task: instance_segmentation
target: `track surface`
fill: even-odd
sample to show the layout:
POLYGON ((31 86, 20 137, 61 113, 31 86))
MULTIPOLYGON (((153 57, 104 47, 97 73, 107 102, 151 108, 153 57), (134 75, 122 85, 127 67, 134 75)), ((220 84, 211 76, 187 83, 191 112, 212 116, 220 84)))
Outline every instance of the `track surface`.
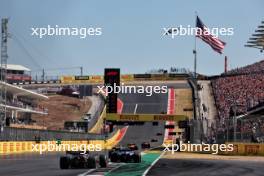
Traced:
MULTIPOLYGON (((167 112, 168 94, 154 94, 151 96, 146 96, 146 94, 123 94, 119 95, 119 97, 123 102, 124 104, 122 113, 133 113, 138 114, 142 113, 149 114, 156 114, 165 113, 167 112)), ((125 146, 129 143, 135 143, 139 148, 143 142, 149 142, 151 145, 151 147, 155 147, 160 145, 163 143, 164 133, 164 122, 159 122, 157 126, 153 126, 152 122, 145 122, 145 124, 141 126, 130 126, 120 144, 124 146, 125 146), (157 140, 157 142, 151 142, 151 138, 157 140), (157 137, 157 133, 162 133, 162 135, 157 137)))
MULTIPOLYGON (((58 176, 62 175, 67 176, 75 176, 87 172, 87 170, 83 169, 77 169, 63 170, 59 169, 59 158, 61 154, 38 155, 26 154, 22 155, 4 157, 0 156, 0 176, 27 176, 31 175, 38 176, 58 176)), ((144 95, 128 94, 123 94, 125 95, 120 95, 120 97, 124 103, 123 112, 132 113, 159 113, 167 111, 167 102, 168 94, 153 94, 153 96, 148 97, 144 95), (137 108, 135 108, 137 103, 137 108)), ((163 141, 163 136, 156 136, 156 132, 164 132, 164 123, 161 123, 157 126, 153 126, 151 122, 149 122, 142 126, 133 126, 129 127, 126 134, 121 142, 121 145, 126 145, 129 143, 136 143, 140 147, 142 142, 150 142, 152 147, 160 145, 163 141), (153 137, 159 141, 152 143, 150 141, 153 137)), ((189 85, 186 83, 169 83, 167 87, 184 88, 189 88, 189 85)))
POLYGON ((68 176, 77 175, 85 172, 88 170, 83 169, 79 169, 61 170, 59 167, 59 156, 62 154, 52 154, 44 155, 34 154, 36 155, 30 154, 20 154, 22 155, 9 156, 5 156, 7 157, 0 156, 0 167, 1 165, 0 171, 0 175, 3 176, 27 176, 31 175, 38 176, 68 176))
POLYGON ((204 176, 264 176, 264 162, 250 161, 250 159, 242 161, 240 160, 227 159, 225 160, 200 159, 196 159, 192 158, 184 159, 179 158, 175 159, 171 159, 161 158, 150 170, 147 175, 150 176, 188 176, 195 176, 199 175, 204 176))

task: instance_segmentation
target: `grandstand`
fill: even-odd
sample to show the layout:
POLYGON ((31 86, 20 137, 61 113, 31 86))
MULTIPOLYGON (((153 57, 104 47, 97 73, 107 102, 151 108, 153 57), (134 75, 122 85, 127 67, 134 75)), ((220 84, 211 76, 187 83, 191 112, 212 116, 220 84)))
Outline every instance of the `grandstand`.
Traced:
POLYGON ((245 47, 249 47, 259 49, 261 53, 262 51, 263 53, 264 47, 264 29, 263 31, 264 27, 264 20, 263 22, 262 20, 261 25, 259 25, 255 31, 254 35, 253 33, 252 35, 247 42, 247 45, 246 43, 245 47))
POLYGON ((262 103, 251 109, 248 112, 242 115, 238 116, 238 127, 237 125, 238 131, 237 138, 240 138, 241 141, 245 142, 249 141, 254 142, 259 142, 263 143, 264 141, 264 103, 262 103))
MULTIPOLYGON (((263 106, 264 98, 264 60, 254 63, 254 64, 232 70, 218 77, 211 80, 216 105, 218 112, 218 130, 225 133, 225 139, 229 139, 234 138, 235 135, 232 136, 230 133, 237 133, 243 128, 253 129, 253 124, 258 121, 259 117, 264 118, 261 116, 256 115, 256 118, 251 118, 251 120, 246 120, 252 109, 263 106), (237 122, 238 115, 242 115, 245 123, 237 122)), ((260 135, 264 136, 264 132, 260 135)), ((253 138, 252 141, 256 141, 253 138)), ((236 135, 236 139, 238 139, 236 135)))
POLYGON ((264 71, 264 60, 262 60, 253 64, 248 65, 240 68, 233 69, 223 74, 226 75, 236 75, 257 73, 263 73, 264 71))
POLYGON ((41 100, 45 99, 44 100, 48 99, 48 97, 22 88, 17 86, 2 82, 0 82, 0 87, 1 91, 5 91, 3 90, 6 89, 6 100, 4 103, 4 97, 1 98, 2 102, 0 102, 0 106, 5 108, 6 110, 6 126, 13 126, 11 125, 17 126, 17 124, 29 124, 32 122, 31 119, 31 114, 38 114, 45 115, 49 112, 46 108, 38 106, 37 101, 41 100))

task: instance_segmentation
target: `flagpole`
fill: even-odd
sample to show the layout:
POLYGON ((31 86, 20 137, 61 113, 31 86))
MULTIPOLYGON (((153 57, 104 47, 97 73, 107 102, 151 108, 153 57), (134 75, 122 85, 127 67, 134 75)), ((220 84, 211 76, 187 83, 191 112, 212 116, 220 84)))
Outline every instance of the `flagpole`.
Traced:
MULTIPOLYGON (((196 34, 195 32, 194 39, 194 48, 193 52, 194 56, 194 76, 196 82, 197 80, 196 81, 197 78, 197 54, 196 41, 197 43, 196 38, 196 34)), ((195 20, 197 17, 197 13, 195 10, 195 20)), ((196 26, 196 19, 195 21, 195 28, 196 26)))
POLYGON ((194 56, 194 78, 196 81, 197 77, 197 56, 196 43, 196 35, 195 37, 194 41, 195 39, 194 44, 194 48, 193 52, 194 56))
MULTIPOLYGON (((194 48, 193 52, 194 56, 194 82, 196 91, 195 92, 195 102, 194 102, 196 107, 198 108, 195 113, 195 117, 196 119, 200 118, 200 109, 199 104, 198 89, 197 71, 197 39, 196 34, 195 32, 194 39, 194 48)), ((196 24, 197 16, 198 16, 196 10, 195 13, 195 26, 196 28, 196 24)))

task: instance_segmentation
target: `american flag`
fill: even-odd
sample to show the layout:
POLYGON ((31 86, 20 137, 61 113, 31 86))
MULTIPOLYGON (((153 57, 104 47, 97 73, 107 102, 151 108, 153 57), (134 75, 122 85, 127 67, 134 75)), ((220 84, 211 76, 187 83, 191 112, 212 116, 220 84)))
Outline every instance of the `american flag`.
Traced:
POLYGON ((216 37, 212 35, 208 29, 203 23, 197 15, 196 24, 196 26, 198 29, 196 33, 196 37, 198 37, 211 46, 212 49, 217 52, 221 54, 224 48, 226 43, 222 41, 216 37))

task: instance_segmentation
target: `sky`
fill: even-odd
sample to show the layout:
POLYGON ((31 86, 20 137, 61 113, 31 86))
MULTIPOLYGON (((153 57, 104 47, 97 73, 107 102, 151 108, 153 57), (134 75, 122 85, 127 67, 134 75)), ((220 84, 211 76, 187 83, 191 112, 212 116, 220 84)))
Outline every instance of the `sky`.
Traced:
POLYGON ((264 0, 236 0, 232 1, 228 0, 217 1, 205 0, 201 1, 193 0, 178 1, 174 0, 164 0, 160 1, 150 0, 135 0, 131 1, 117 0, 106 1, 100 0, 11 0, 0 0, 0 18, 9 17, 8 27, 10 34, 8 45, 9 64, 20 64, 28 67, 36 73, 45 68, 50 75, 63 74, 78 74, 80 69, 70 67, 84 67, 84 74, 103 74, 104 67, 116 67, 121 69, 121 73, 144 73, 152 69, 159 68, 169 69, 171 67, 187 68, 193 71, 193 60, 194 36, 178 36, 173 39, 168 36, 163 36, 163 27, 174 27, 191 25, 195 27, 195 11, 206 26, 211 27, 217 27, 234 28, 234 36, 220 36, 220 39, 227 43, 222 55, 215 52, 205 43, 197 38, 197 71, 202 74, 215 75, 224 72, 224 56, 228 57, 228 69, 244 66, 264 59, 263 53, 256 49, 243 47, 247 41, 264 18, 264 0), (33 27, 47 27, 47 25, 65 27, 102 27, 102 36, 89 36, 84 39, 70 36, 52 36, 40 38, 31 35, 33 27), (52 71, 54 69, 60 71, 52 71))

